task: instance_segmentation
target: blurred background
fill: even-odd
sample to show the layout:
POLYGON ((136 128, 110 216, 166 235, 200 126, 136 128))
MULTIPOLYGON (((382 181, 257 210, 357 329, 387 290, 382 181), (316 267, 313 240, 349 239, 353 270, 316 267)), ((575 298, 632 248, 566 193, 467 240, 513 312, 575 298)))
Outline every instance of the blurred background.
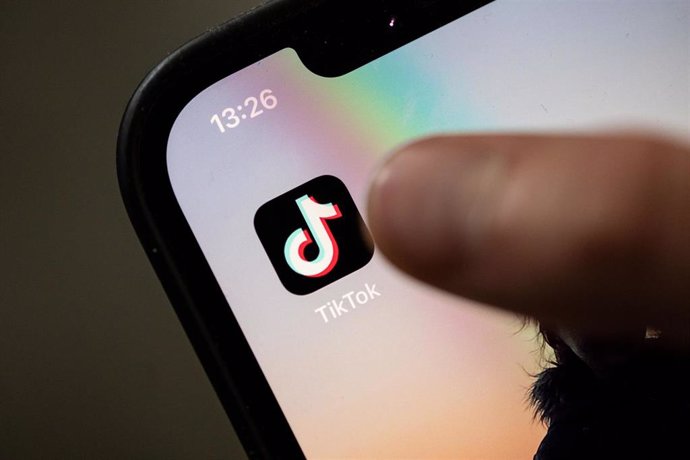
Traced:
POLYGON ((260 0, 132 1, 0 1, 0 261, 0 459, 90 458, 165 459, 244 458, 242 449, 130 225, 116 185, 115 144, 119 121, 131 93, 152 66, 185 41, 257 4, 260 0))

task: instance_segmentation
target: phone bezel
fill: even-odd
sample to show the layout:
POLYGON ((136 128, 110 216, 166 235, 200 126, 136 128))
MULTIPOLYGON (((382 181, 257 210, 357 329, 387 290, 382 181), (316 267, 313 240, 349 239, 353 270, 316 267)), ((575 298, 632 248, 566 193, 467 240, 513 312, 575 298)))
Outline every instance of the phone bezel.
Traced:
POLYGON ((138 236, 248 455, 263 458, 304 458, 303 453, 244 336, 176 200, 167 171, 166 156, 168 137, 174 121, 185 106, 199 93, 214 83, 286 47, 294 48, 310 70, 325 76, 335 76, 349 71, 438 27, 462 16, 490 2, 486 1, 459 2, 442 0, 405 1, 385 0, 355 2, 282 0, 269 3, 208 31, 171 54, 149 73, 134 93, 123 116, 117 143, 117 162, 118 180, 127 211, 138 236), (388 17, 400 18, 398 29, 386 27, 388 17))

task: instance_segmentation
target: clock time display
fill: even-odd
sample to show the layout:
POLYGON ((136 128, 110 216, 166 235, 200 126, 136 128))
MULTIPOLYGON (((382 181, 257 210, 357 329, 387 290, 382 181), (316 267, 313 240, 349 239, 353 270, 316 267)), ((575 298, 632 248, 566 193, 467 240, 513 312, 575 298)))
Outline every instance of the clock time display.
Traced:
POLYGON ((243 120, 256 118, 265 112, 265 110, 272 110, 278 106, 278 100, 271 89, 264 89, 259 94, 258 98, 253 96, 247 97, 242 104, 232 107, 227 107, 218 113, 213 114, 210 119, 210 123, 216 127, 220 133, 224 133, 239 126, 243 120))

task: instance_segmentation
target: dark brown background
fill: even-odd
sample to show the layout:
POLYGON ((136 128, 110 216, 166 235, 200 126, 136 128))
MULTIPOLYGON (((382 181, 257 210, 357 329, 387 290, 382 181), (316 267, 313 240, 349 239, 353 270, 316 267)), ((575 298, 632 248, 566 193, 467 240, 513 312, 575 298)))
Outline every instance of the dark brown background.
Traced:
POLYGON ((132 230, 120 198, 115 175, 115 142, 119 120, 130 94, 148 70, 174 48, 213 25, 257 4, 260 0, 131 1, 0 1, 0 261, 0 459, 68 458, 169 459, 243 458, 233 431, 132 230))

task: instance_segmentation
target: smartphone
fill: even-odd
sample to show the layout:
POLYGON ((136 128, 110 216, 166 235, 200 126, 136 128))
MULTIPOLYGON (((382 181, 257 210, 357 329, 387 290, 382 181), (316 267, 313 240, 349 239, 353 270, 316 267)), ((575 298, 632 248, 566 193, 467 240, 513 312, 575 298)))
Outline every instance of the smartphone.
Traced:
POLYGON ((570 132, 634 126, 686 138, 688 122, 688 7, 686 2, 404 1, 337 2, 284 0, 270 3, 208 32, 167 57, 136 90, 125 113, 118 142, 118 173, 124 200, 137 233, 249 456, 300 458, 531 458, 545 432, 526 403, 526 392, 540 364, 535 332, 512 315, 456 298, 413 281, 396 271, 377 251, 365 224, 367 182, 390 149, 419 137, 448 132, 570 132))

